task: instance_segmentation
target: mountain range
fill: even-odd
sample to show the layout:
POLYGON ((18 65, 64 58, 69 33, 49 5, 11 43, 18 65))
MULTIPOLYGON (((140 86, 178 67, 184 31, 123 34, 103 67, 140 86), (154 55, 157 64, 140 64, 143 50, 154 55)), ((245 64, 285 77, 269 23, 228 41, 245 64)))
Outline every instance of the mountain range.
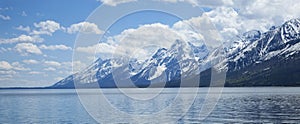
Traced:
POLYGON ((160 48, 149 58, 144 61, 138 61, 137 59, 119 58, 112 58, 104 60, 100 58, 83 70, 70 76, 47 88, 75 88, 94 88, 99 86, 104 88, 127 87, 175 87, 184 86, 188 87, 199 86, 210 86, 211 76, 212 71, 226 70, 226 81, 222 86, 232 87, 249 86, 300 86, 300 53, 300 19, 292 19, 277 27, 274 26, 265 32, 254 30, 245 33, 239 36, 230 43, 224 43, 224 47, 220 48, 210 48, 203 44, 197 46, 189 42, 184 42, 180 40, 176 40, 170 48, 160 48), (198 82, 180 81, 188 78, 200 78, 198 82))

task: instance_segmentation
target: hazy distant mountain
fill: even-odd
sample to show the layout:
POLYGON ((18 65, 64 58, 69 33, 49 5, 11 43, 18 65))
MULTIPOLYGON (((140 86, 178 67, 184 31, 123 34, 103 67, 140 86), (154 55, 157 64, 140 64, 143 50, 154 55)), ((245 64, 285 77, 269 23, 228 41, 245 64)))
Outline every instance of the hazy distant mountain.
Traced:
MULTIPOLYGON (((117 86, 126 87, 133 87, 133 85, 140 87, 146 87, 152 84, 160 87, 162 82, 167 82, 165 86, 170 87, 180 86, 180 78, 188 78, 195 74, 201 76, 200 86, 209 86, 210 78, 210 68, 216 64, 221 69, 227 68, 227 78, 225 86, 296 86, 300 85, 300 59, 300 42, 300 19, 294 19, 284 23, 282 26, 272 28, 268 31, 263 33, 259 31, 255 30, 244 33, 231 43, 226 45, 224 49, 217 48, 211 49, 204 45, 196 46, 190 42, 186 43, 179 40, 174 41, 174 44, 169 48, 160 48, 148 59, 143 62, 139 62, 136 60, 128 60, 120 58, 116 58, 104 60, 99 59, 82 71, 66 78, 51 86, 51 88, 73 88, 75 80, 77 87, 97 87, 98 85, 102 87, 116 87, 116 82, 122 82, 117 86), (222 52, 226 52, 226 59, 221 60, 214 57, 222 52), (132 83, 128 83, 129 79, 132 83)), ((186 82, 182 82, 183 86, 193 86, 186 82)))

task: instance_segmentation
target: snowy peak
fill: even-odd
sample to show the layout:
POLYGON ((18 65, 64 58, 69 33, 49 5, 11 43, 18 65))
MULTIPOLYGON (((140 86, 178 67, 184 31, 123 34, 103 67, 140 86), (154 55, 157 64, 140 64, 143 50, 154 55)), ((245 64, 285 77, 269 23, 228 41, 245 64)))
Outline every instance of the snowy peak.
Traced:
MULTIPOLYGON (((263 33, 257 30, 249 31, 238 36, 230 43, 226 44, 225 51, 224 48, 219 48, 209 49, 204 44, 198 43, 186 42, 176 39, 170 48, 159 48, 154 54, 144 61, 141 62, 134 58, 115 58, 103 60, 99 58, 87 68, 62 80, 52 87, 74 87, 74 80, 82 86, 95 86, 93 84, 101 84, 101 87, 115 87, 115 78, 114 72, 118 73, 117 77, 126 87, 126 80, 130 80, 137 86, 147 87, 151 83, 156 83, 167 82, 169 86, 178 86, 178 82, 181 78, 190 77, 194 74, 198 74, 216 65, 218 69, 228 69, 228 73, 232 75, 232 81, 238 81, 250 78, 252 77, 248 77, 236 80, 236 74, 243 73, 250 74, 242 71, 251 71, 255 74, 257 74, 256 70, 261 68, 251 69, 258 66, 272 70, 271 64, 277 63, 284 64, 288 61, 292 64, 298 65, 300 56, 300 19, 293 19, 277 27, 273 27, 268 31, 263 33)), ((286 69, 285 67, 279 66, 275 67, 286 69)), ((299 72, 296 69, 295 72, 299 72)))
POLYGON ((195 59, 198 61, 204 60, 209 54, 209 50, 207 49, 206 45, 203 44, 199 46, 195 46, 195 45, 189 42, 190 43, 188 43, 191 48, 191 49, 193 52, 195 59))
POLYGON ((252 42, 257 40, 261 38, 261 32, 258 30, 251 30, 253 31, 249 31, 245 33, 243 33, 241 37, 242 41, 245 41, 243 42, 247 41, 247 40, 252 42))
POLYGON ((263 36, 261 32, 257 30, 253 30, 246 32, 241 35, 237 36, 237 38, 233 40, 233 42, 228 45, 224 45, 226 46, 225 50, 226 50, 228 55, 230 55, 235 54, 239 52, 244 48, 246 47, 253 42, 258 40, 262 38, 263 36))
POLYGON ((159 49, 158 49, 152 57, 152 59, 155 58, 161 58, 166 55, 167 49, 165 48, 161 48, 159 49))
POLYGON ((290 41, 293 40, 299 39, 300 35, 300 20, 298 19, 293 19, 291 20, 290 20, 283 24, 281 28, 281 36, 284 42, 285 43, 290 41))
MULTIPOLYGON (((229 57, 229 64, 233 70, 241 69, 247 66, 252 65, 256 63, 260 63, 264 61, 266 61, 276 56, 282 56, 284 52, 285 54, 294 53, 295 49, 295 45, 293 45, 298 43, 300 38, 299 35, 300 30, 299 25, 300 27, 299 19, 294 19, 287 22, 281 26, 275 29, 271 30, 268 31, 262 34, 260 34, 260 38, 252 42, 250 42, 247 46, 239 47, 243 49, 238 51, 232 52, 229 57), (292 44, 291 41, 295 41, 292 44), (292 49, 294 50, 289 50, 292 49)), ((298 51, 300 50, 295 50, 298 51)))

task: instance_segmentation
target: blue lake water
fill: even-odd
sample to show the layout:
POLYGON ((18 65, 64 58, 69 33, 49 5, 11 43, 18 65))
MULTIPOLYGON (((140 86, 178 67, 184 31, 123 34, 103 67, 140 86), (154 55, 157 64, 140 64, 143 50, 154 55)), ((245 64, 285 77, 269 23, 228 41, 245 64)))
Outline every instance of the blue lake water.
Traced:
MULTIPOLYGON (((200 112, 206 99, 208 88, 199 88, 196 97, 190 97, 194 99, 184 99, 194 93, 192 90, 187 88, 183 94, 183 99, 175 100, 179 89, 173 88, 162 91, 151 99, 147 96, 152 95, 151 90, 146 92, 141 93, 137 92, 133 89, 129 89, 129 94, 138 98, 148 98, 150 99, 137 100, 127 96, 115 89, 107 89, 103 90, 107 101, 117 110, 121 113, 138 116, 143 115, 150 115, 159 113, 165 108, 176 102, 174 109, 156 118, 152 118, 152 122, 164 120, 166 124, 170 118, 177 123, 230 123, 234 122, 241 123, 290 123, 300 123, 300 88, 274 87, 262 88, 224 88, 222 93, 217 102, 207 117, 203 118, 200 112), (192 104, 187 111, 182 110, 188 104, 187 100, 193 100, 192 104)), ((126 119, 118 118, 120 113, 113 113, 109 112, 108 106, 104 106, 94 105, 96 113, 99 111, 99 116, 88 112, 79 98, 75 90, 57 89, 32 89, 30 90, 0 90, 0 123, 100 123, 114 122, 123 123, 140 123, 150 121, 137 118, 130 118, 126 119)), ((98 94, 94 93, 97 89, 84 90, 88 103, 93 103, 98 94), (94 96, 94 98, 88 96, 94 96)), ((214 104, 208 100, 209 105, 214 104)), ((211 99, 215 98, 213 93, 211 99)))

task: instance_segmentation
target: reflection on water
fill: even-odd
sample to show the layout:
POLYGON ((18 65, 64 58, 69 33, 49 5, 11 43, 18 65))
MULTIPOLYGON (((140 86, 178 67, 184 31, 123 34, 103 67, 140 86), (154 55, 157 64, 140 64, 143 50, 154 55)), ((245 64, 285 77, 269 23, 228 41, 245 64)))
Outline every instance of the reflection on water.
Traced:
MULTIPOLYGON (((195 123, 200 122, 205 123, 229 123, 236 122, 240 123, 244 122, 265 123, 269 122, 274 123, 300 123, 300 88, 225 88, 222 95, 212 113, 204 120, 200 120, 201 115, 199 115, 206 93, 204 87, 198 94, 193 104, 186 114, 181 118, 184 108, 188 104, 187 99, 180 99, 176 100, 176 106, 169 112, 158 118, 153 118, 153 120, 163 120, 168 118, 172 118, 179 123, 195 123)), ((85 110, 74 90, 0 90, 0 123, 98 123, 85 110)), ((177 89, 170 89, 151 100, 137 100, 127 97, 112 89, 106 90, 105 96, 114 107, 122 112, 134 115, 149 115, 159 112, 173 103, 176 97, 177 89)), ((128 120, 119 120, 124 123, 132 121, 137 122, 143 122, 143 120, 138 120, 135 118, 128 118, 128 120)), ((86 95, 96 95, 93 90, 85 90, 86 95)), ((96 115, 109 118, 108 116, 118 117, 118 113, 113 113, 113 115, 96 115)), ((142 95, 135 92, 131 94, 142 95)), ((100 109, 96 111, 103 111, 106 109, 100 109)), ((190 95, 188 91, 184 95, 190 95)), ((111 120, 103 120, 104 123, 111 120)), ((105 105, 98 108, 105 108, 105 105)))

